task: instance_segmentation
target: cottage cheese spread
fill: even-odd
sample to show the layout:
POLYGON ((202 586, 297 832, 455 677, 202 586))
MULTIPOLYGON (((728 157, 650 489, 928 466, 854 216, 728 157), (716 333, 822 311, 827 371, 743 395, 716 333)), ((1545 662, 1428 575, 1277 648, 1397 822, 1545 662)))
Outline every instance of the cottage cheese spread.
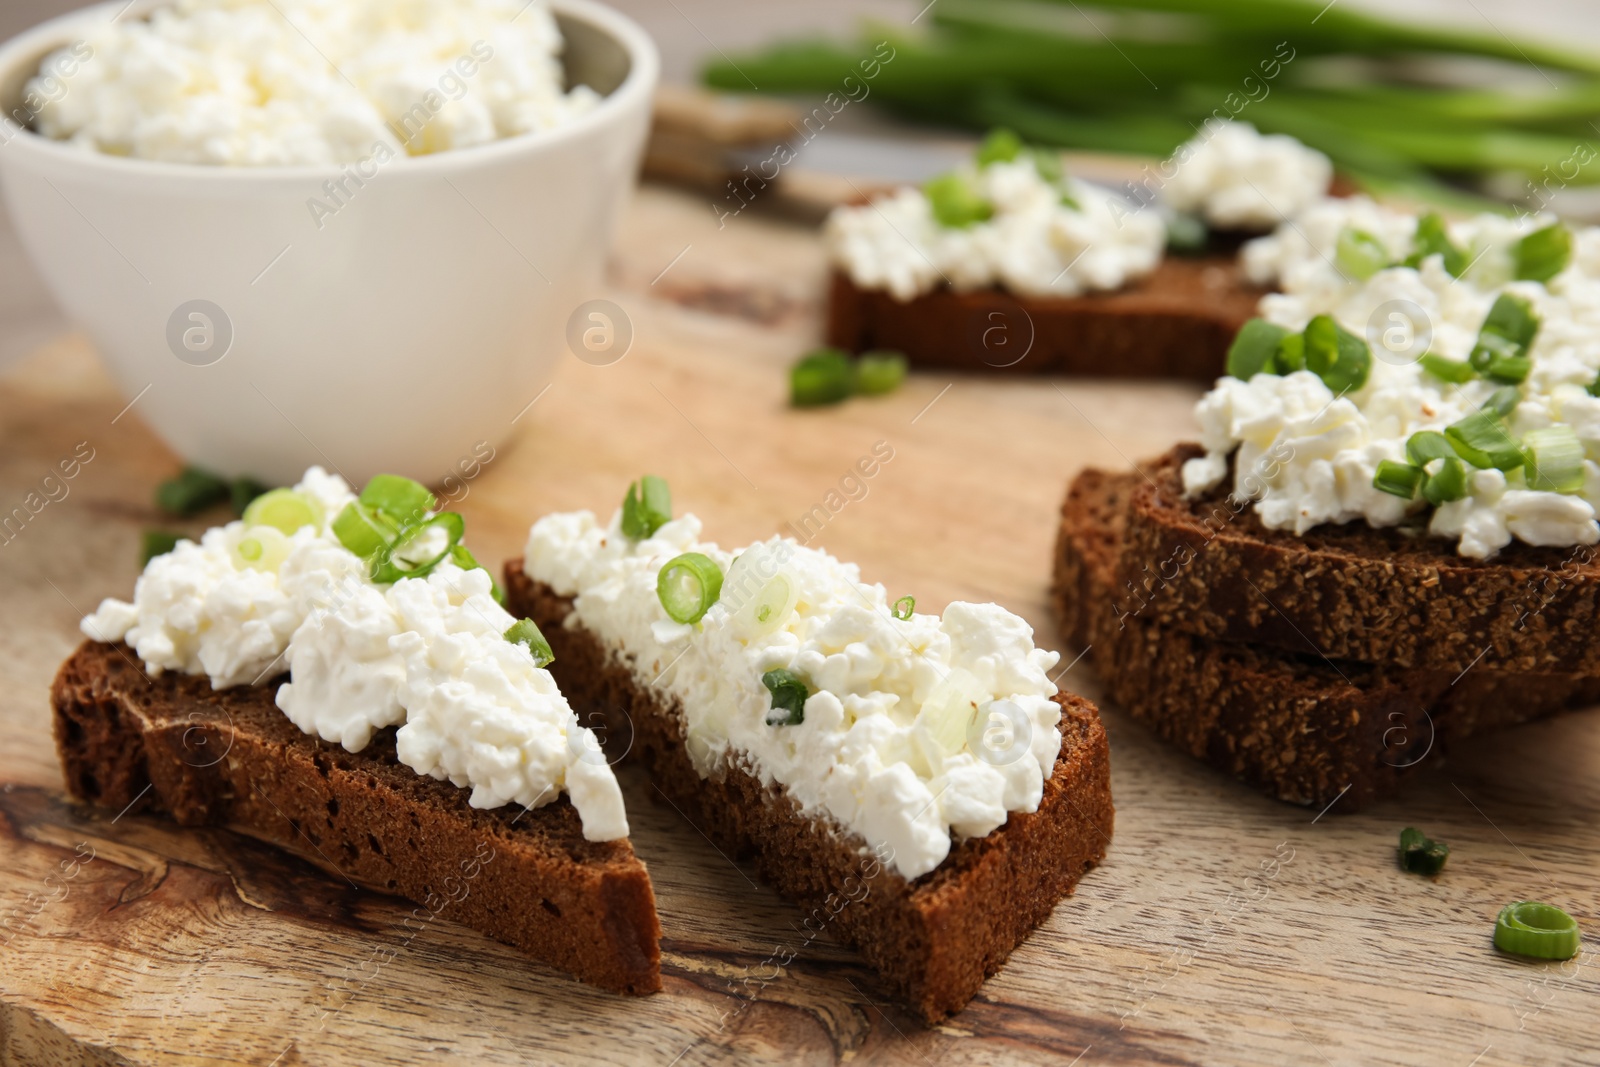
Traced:
POLYGON ((1153 270, 1162 259, 1166 227, 1154 212, 1141 213, 1114 192, 1068 178, 1059 185, 1043 178, 1029 157, 964 171, 976 191, 993 205, 993 217, 964 228, 941 227, 924 192, 909 187, 865 206, 839 207, 829 216, 824 237, 832 261, 863 289, 884 289, 906 302, 946 282, 958 292, 1000 286, 1022 296, 1071 296, 1090 291, 1118 289, 1153 270), (1078 207, 1062 202, 1063 188, 1078 207))
POLYGON ((38 85, 38 97, 46 101, 35 120, 41 134, 112 154, 183 163, 248 166, 338 164, 470 146, 558 125, 592 108, 599 98, 586 86, 564 92, 560 32, 544 3, 506 0, 179 0, 145 18, 103 24, 85 39, 93 54, 57 85, 38 85))
MULTIPOLYGON (((1417 362, 1389 362, 1376 346, 1369 379, 1363 387, 1338 399, 1319 377, 1305 370, 1284 376, 1260 373, 1247 382, 1224 376, 1196 408, 1207 456, 1188 462, 1182 472, 1186 491, 1193 495, 1215 487, 1226 475, 1228 456, 1235 451, 1235 493, 1256 500, 1255 508, 1265 526, 1303 533, 1317 525, 1362 519, 1376 527, 1391 526, 1427 507, 1420 501, 1407 501, 1374 488, 1373 479, 1380 460, 1406 461, 1405 443, 1416 430, 1439 430, 1479 409, 1499 386, 1481 379, 1454 386, 1425 373, 1417 362)), ((1533 365, 1506 427, 1513 438, 1560 422, 1572 425, 1586 453, 1584 487, 1575 495, 1527 489, 1523 471, 1476 470, 1469 474, 1468 495, 1432 511, 1428 533, 1457 541, 1460 555, 1486 559, 1515 539, 1541 546, 1589 545, 1600 539, 1595 517, 1600 493, 1600 399, 1586 393, 1600 369, 1600 281, 1571 267, 1548 283, 1514 282, 1500 290, 1527 299, 1542 323, 1529 353, 1533 365)), ((1381 305, 1404 299, 1422 308, 1432 323, 1431 352, 1453 359, 1465 359, 1497 294, 1455 282, 1433 256, 1418 269, 1390 268, 1347 290, 1329 311, 1347 328, 1359 332, 1381 305)), ((1284 300, 1263 305, 1268 318, 1294 330, 1306 326, 1306 310, 1284 300)))
POLYGON ((883 586, 862 584, 857 567, 780 538, 752 545, 737 555, 700 541, 701 523, 691 514, 669 522, 638 544, 621 535, 618 518, 602 527, 590 511, 550 515, 532 526, 524 560, 529 575, 576 599, 569 623, 591 630, 645 685, 658 687, 681 707, 692 759, 703 776, 730 764, 783 787, 805 811, 829 818, 878 849, 888 846, 898 872, 911 880, 939 866, 956 838, 984 835, 1006 822, 1008 811, 1036 811, 1059 750, 1059 711, 1048 672, 1059 656, 1035 648, 1026 622, 996 606, 953 603, 941 617, 918 613, 903 621, 892 616, 883 586), (669 559, 690 550, 714 559, 727 576, 720 599, 695 626, 673 623, 658 600, 657 573, 669 559), (762 683, 762 673, 781 666, 810 682, 802 723, 768 725, 772 696, 762 683), (752 585, 781 571, 796 593, 791 607, 758 622, 752 585))
POLYGON ((1260 231, 1271 230, 1325 196, 1332 178, 1332 165, 1327 156, 1286 135, 1262 135, 1249 123, 1231 121, 1214 126, 1176 150, 1176 171, 1161 189, 1166 202, 1173 210, 1202 216, 1212 227, 1260 231))
MULTIPOLYGON (((527 646, 504 639, 515 620, 494 600, 488 572, 442 563, 426 576, 380 585, 370 582, 366 563, 343 546, 327 527, 304 526, 265 557, 276 566, 243 564, 236 548, 247 537, 268 538, 277 532, 235 520, 152 560, 136 585, 133 603, 107 599, 82 624, 83 633, 97 641, 128 641, 153 676, 169 670, 207 676, 216 689, 264 682, 288 668, 290 679, 277 688, 276 703, 299 729, 356 752, 366 747, 376 730, 395 725, 399 760, 419 772, 472 789, 471 806, 488 809, 512 802, 535 808, 556 799, 563 788, 581 815, 586 839, 608 841, 628 834, 620 791, 590 732, 581 728, 548 672, 537 667, 527 646)), ((296 488, 317 499, 329 521, 354 497, 342 480, 313 467, 296 488)))

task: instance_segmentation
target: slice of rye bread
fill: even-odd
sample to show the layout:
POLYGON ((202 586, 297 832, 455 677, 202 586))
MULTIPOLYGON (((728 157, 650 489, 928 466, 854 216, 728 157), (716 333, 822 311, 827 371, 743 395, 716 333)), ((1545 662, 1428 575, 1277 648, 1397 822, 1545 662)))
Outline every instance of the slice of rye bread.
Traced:
POLYGON ((1234 642, 1207 639, 1160 625, 1132 606, 1115 603, 1113 587, 1131 503, 1144 483, 1140 474, 1089 470, 1075 478, 1064 501, 1054 566, 1053 602, 1067 640, 1087 651, 1111 698, 1172 745, 1280 800, 1320 807, 1346 793, 1336 810, 1354 811, 1392 793, 1427 756, 1469 735, 1530 720, 1600 700, 1600 680, 1576 675, 1530 674, 1476 668, 1463 675, 1448 671, 1384 669, 1234 642))
POLYGON ((941 866, 911 882, 875 859, 864 841, 802 811, 781 789, 769 789, 745 769, 729 766, 718 777, 702 778, 689 759, 679 706, 638 683, 628 666, 609 654, 591 631, 565 624, 573 602, 526 576, 515 559, 506 565, 507 609, 538 623, 557 655, 551 669, 580 714, 599 714, 610 726, 608 744, 626 744, 631 758, 642 760, 658 789, 687 819, 730 855, 752 859, 760 877, 805 910, 807 933, 828 932, 859 950, 897 997, 929 1024, 960 1010, 1024 939, 1104 856, 1113 827, 1107 740, 1095 706, 1074 695, 1061 695, 1063 744, 1037 813, 1011 813, 1006 823, 985 837, 958 842, 941 866))
POLYGON ((826 342, 855 353, 878 348, 903 351, 914 366, 1003 374, 1060 374, 1123 378, 1175 378, 1211 382, 1222 373, 1226 352, 1239 328, 1253 316, 1264 290, 1247 283, 1234 255, 1210 255, 1193 258, 1166 256, 1153 273, 1117 291, 1070 297, 1017 297, 995 288, 959 293, 945 286, 903 303, 885 291, 862 289, 839 270, 831 278, 826 342))
POLYGON ((1147 603, 1143 611, 1159 624, 1193 633, 1358 661, 1460 672, 1474 664, 1504 671, 1600 673, 1600 547, 1539 548, 1515 541, 1490 560, 1462 558, 1452 541, 1398 528, 1376 529, 1362 522, 1317 527, 1303 536, 1264 527, 1252 506, 1229 500, 1232 469, 1217 489, 1192 502, 1182 499, 1181 468, 1185 460, 1203 454, 1196 445, 1181 445, 1144 468, 1149 476, 1132 489, 1126 543, 1117 586, 1147 603))
POLYGON ((367 888, 407 897, 443 918, 471 927, 605 990, 640 995, 660 990, 659 927, 650 877, 627 841, 585 841, 579 815, 565 797, 529 811, 515 805, 486 810, 469 807, 469 791, 418 773, 397 760, 393 729, 382 731, 358 754, 318 740, 297 729, 272 702, 278 683, 216 691, 205 678, 169 673, 148 681, 129 647, 85 641, 62 666, 52 688, 55 737, 68 788, 77 798, 110 808, 162 811, 184 826, 223 825, 284 848, 367 888))

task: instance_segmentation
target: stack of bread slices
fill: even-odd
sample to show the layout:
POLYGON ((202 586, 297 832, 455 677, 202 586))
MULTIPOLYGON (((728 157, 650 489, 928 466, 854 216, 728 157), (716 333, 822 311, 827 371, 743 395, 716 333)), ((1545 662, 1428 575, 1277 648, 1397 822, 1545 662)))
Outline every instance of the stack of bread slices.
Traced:
POLYGON ((1228 496, 1231 478, 1198 499, 1185 499, 1180 472, 1184 462, 1203 453, 1196 445, 1183 445, 1131 472, 1082 471, 1064 500, 1054 562, 1054 600, 1065 636, 1088 654, 1110 697, 1172 745, 1283 801, 1352 810, 1393 793, 1405 779, 1464 737, 1600 701, 1600 571, 1596 547, 1542 548, 1516 543, 1488 561, 1462 558, 1449 542, 1361 524, 1318 527, 1304 536, 1264 528, 1248 502, 1228 496))

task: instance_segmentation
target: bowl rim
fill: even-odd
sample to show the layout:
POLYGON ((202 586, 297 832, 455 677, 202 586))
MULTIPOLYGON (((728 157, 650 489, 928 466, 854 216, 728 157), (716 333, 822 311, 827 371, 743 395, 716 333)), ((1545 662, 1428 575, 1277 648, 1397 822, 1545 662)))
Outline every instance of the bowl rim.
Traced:
MULTIPOLYGON (((385 168, 387 173, 424 175, 463 171, 554 148, 606 125, 635 106, 643 96, 647 105, 659 76, 660 60, 657 48, 643 28, 625 14, 592 0, 545 0, 553 13, 588 23, 615 41, 627 54, 630 66, 624 80, 591 110, 554 128, 523 133, 482 144, 417 156, 403 154, 385 168)), ((150 160, 112 155, 49 138, 19 124, 9 113, 0 112, 0 166, 12 153, 32 154, 62 165, 131 180, 143 178, 171 182, 271 184, 335 179, 365 161, 277 166, 232 166, 150 160)), ((141 16, 167 4, 170 0, 108 0, 45 21, 0 44, 0 81, 22 62, 37 63, 41 56, 82 37, 90 26, 132 6, 141 16)))

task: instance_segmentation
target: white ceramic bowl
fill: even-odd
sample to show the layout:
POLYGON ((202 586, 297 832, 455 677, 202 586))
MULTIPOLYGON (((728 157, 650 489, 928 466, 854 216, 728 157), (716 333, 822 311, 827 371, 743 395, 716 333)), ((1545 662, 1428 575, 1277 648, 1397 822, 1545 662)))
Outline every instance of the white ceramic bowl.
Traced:
MULTIPOLYGON (((647 130, 660 59, 638 25, 591 0, 552 0, 565 37, 568 81, 587 83, 606 97, 595 110, 558 129, 385 164, 361 185, 347 177, 352 167, 221 168, 112 157, 56 142, 0 118, 0 180, 15 224, 40 273, 68 314, 87 330, 138 414, 185 460, 224 473, 288 482, 313 463, 336 469, 358 485, 375 472, 391 471, 437 482, 484 441, 498 445, 514 432, 512 422, 545 385, 564 352, 567 318, 596 288, 617 217, 632 187, 647 130), (336 214, 313 217, 311 199, 328 203, 327 181, 351 190, 336 214)), ((112 0, 41 25, 0 47, 0 103, 10 117, 42 57, 122 10, 125 0, 112 0)))

